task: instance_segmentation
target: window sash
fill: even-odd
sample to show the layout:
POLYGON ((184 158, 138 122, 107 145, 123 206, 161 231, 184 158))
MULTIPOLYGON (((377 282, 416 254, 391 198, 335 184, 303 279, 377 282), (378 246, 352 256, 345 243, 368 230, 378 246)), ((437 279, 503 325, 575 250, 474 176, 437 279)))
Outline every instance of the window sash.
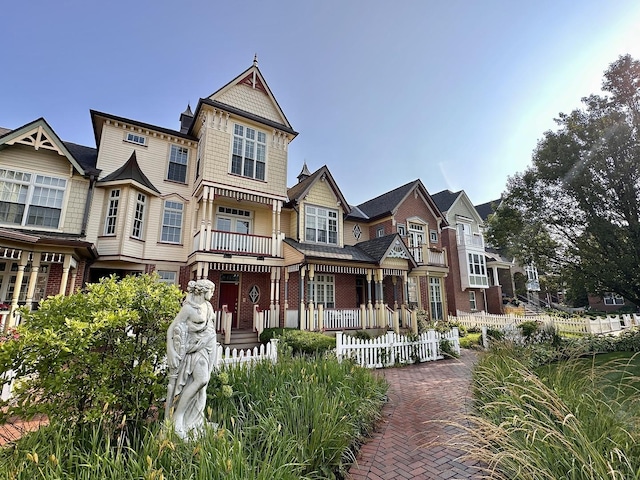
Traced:
POLYGON ((117 215, 119 205, 120 189, 115 189, 110 192, 109 204, 107 208, 107 212, 105 222, 104 235, 109 236, 116 235, 117 215))
POLYGON ((337 211, 331 210, 325 208, 310 206, 305 206, 305 240, 309 242, 333 244, 337 246, 338 238, 337 211))
POLYGON ((183 204, 179 202, 171 201, 166 200, 164 206, 161 240, 164 242, 177 244, 181 243, 182 224, 183 212, 183 204))
POLYGON ((0 169, 0 222, 24 226, 37 226, 51 228, 59 228, 67 185, 67 180, 63 178, 4 169, 0 169))
POLYGON ((266 170, 266 134, 249 127, 245 127, 236 124, 234 127, 234 137, 231 162, 231 173, 249 178, 260 180, 265 180, 266 170))
POLYGON ((168 180, 184 183, 186 183, 188 162, 188 148, 175 145, 171 145, 167 177, 168 180))
POLYGON ((132 237, 137 239, 141 239, 143 235, 144 219, 144 213, 146 202, 146 195, 139 193, 137 194, 136 209, 134 216, 133 226, 132 231, 132 237))

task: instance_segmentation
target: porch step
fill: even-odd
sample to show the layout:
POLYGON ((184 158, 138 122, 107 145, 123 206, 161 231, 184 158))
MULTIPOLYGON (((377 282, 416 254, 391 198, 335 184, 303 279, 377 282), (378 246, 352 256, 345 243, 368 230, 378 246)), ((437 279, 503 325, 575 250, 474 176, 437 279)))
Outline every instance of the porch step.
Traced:
POLYGON ((218 334, 218 341, 224 348, 228 347, 231 349, 245 350, 261 346, 257 332, 250 330, 234 330, 231 331, 230 344, 224 344, 224 334, 218 334))

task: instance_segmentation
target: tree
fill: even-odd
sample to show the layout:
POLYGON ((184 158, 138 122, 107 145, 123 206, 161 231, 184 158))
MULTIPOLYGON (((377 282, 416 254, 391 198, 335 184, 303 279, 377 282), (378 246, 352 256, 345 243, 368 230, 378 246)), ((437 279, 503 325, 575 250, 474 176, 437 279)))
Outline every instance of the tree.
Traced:
POLYGON ((604 74, 603 95, 592 95, 582 99, 584 107, 567 114, 561 113, 557 120, 558 131, 546 131, 533 154, 531 167, 509 179, 501 207, 489 222, 488 241, 516 257, 522 263, 534 262, 542 270, 557 273, 594 293, 616 292, 640 306, 640 62, 625 54, 612 64, 604 74))
POLYGON ((156 276, 128 276, 119 281, 114 277, 102 279, 99 283, 87 285, 86 291, 67 296, 59 295, 43 301, 37 311, 21 310, 22 320, 16 335, 0 344, 0 372, 14 370, 17 379, 14 395, 7 409, 1 411, 0 420, 15 414, 27 419, 37 413, 45 413, 51 420, 74 424, 91 424, 99 421, 108 431, 125 420, 133 426, 147 420, 159 409, 158 401, 166 394, 166 368, 164 364, 167 327, 180 308, 182 293, 177 287, 158 282, 156 276))

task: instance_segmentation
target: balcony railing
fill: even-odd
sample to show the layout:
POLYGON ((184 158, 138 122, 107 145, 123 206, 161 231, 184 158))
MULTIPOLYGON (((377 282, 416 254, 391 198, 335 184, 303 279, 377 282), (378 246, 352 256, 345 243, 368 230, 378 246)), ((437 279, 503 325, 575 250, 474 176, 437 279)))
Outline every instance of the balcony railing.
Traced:
POLYGON ((423 245, 415 247, 410 247, 409 249, 416 262, 420 265, 429 264, 427 265, 447 266, 447 262, 446 253, 444 250, 438 251, 433 250, 426 245, 423 245))
POLYGON ((458 234, 457 239, 459 245, 469 246, 484 249, 484 242, 482 234, 466 234, 462 235, 458 234))
MULTIPOLYGON (((272 256, 272 238, 263 236, 233 233, 213 230, 211 233, 211 243, 209 248, 204 247, 206 251, 212 251, 233 254, 243 254, 261 256, 272 256)), ((199 250, 200 240, 200 231, 193 236, 193 247, 194 251, 199 250)))
POLYGON ((213 230, 210 250, 215 251, 222 252, 246 254, 256 255, 271 256, 272 252, 272 238, 264 236, 242 234, 213 230))

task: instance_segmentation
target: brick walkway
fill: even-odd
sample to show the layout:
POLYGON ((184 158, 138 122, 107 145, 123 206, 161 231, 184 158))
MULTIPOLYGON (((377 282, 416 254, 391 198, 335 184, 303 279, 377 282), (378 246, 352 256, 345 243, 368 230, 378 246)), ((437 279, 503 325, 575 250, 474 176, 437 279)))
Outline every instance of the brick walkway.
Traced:
POLYGON ((389 402, 383 409, 381 422, 373 437, 361 448, 356 463, 351 467, 348 478, 352 480, 427 479, 478 479, 483 477, 472 461, 460 461, 462 452, 443 445, 453 435, 460 432, 456 427, 437 422, 441 420, 450 421, 461 421, 465 411, 465 403, 470 394, 471 368, 476 358, 475 353, 464 349, 460 359, 441 360, 406 367, 385 369, 381 371, 389 383, 389 402))

